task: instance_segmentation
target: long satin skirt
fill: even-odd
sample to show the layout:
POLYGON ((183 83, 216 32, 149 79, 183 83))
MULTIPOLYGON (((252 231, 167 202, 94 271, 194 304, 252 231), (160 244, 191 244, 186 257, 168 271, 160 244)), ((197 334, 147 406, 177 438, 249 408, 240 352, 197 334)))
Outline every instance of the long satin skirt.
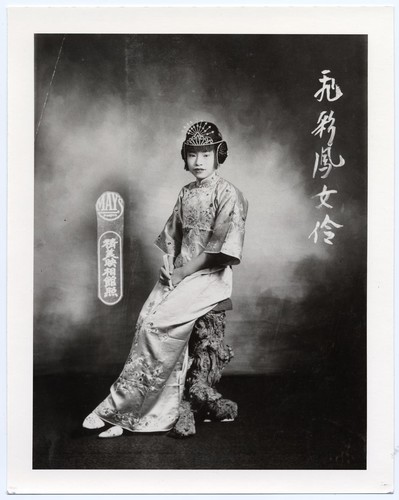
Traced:
POLYGON ((178 417, 179 406, 183 393, 185 378, 188 365, 188 341, 196 320, 208 312, 219 302, 231 296, 232 286, 232 271, 230 267, 204 269, 187 277, 171 290, 158 282, 151 292, 140 313, 132 346, 122 372, 111 387, 109 396, 93 411, 103 420, 133 432, 154 432, 171 430, 178 417))

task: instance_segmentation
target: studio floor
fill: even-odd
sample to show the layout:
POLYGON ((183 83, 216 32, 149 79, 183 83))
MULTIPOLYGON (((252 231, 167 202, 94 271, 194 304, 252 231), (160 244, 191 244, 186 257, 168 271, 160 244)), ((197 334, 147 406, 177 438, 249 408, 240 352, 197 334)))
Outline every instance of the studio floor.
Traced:
POLYGON ((224 396, 238 402, 239 415, 236 421, 223 423, 198 423, 196 435, 186 439, 175 439, 164 433, 142 434, 127 433, 115 439, 99 439, 96 431, 87 431, 81 428, 82 419, 106 396, 117 372, 111 376, 98 376, 86 374, 36 376, 34 382, 34 418, 33 469, 364 469, 366 465, 365 414, 365 401, 349 384, 340 383, 332 377, 324 377, 294 373, 269 376, 224 376, 217 388, 224 396))

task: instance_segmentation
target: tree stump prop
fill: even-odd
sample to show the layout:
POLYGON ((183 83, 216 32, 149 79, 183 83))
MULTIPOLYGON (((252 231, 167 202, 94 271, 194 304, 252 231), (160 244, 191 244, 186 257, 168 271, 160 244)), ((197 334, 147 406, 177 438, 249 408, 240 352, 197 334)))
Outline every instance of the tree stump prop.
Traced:
POLYGON ((233 350, 224 342, 226 312, 213 310, 196 320, 189 342, 189 349, 190 365, 187 373, 184 394, 179 410, 179 418, 171 432, 173 437, 188 437, 195 434, 195 421, 208 420, 213 421, 234 420, 237 415, 237 404, 231 400, 225 399, 215 388, 216 383, 220 380, 222 371, 234 355, 233 350))

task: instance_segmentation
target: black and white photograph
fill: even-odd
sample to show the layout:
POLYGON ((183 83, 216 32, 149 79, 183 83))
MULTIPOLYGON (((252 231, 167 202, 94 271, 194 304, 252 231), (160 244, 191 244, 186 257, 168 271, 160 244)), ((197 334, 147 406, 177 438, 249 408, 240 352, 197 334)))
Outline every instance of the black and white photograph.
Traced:
POLYGON ((180 31, 118 31, 39 30, 32 35, 33 77, 31 89, 34 103, 31 126, 33 213, 31 374, 32 378, 32 439, 30 453, 32 471, 104 470, 277 471, 368 471, 370 408, 370 268, 370 41, 367 32, 230 32, 204 30, 206 16, 196 31, 196 10, 186 12, 187 25, 180 31))

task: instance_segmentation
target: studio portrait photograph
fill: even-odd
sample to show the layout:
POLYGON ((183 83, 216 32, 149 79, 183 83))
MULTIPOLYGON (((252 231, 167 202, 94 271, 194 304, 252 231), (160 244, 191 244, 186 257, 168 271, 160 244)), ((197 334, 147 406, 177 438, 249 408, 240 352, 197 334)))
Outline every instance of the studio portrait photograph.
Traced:
MULTIPOLYGON (((375 359, 383 366, 374 347, 376 293, 386 290, 373 285, 373 265, 381 263, 381 281, 390 257, 373 258, 374 210, 383 210, 383 199, 374 202, 375 140, 375 127, 374 36, 362 29, 304 31, 227 29, 206 29, 216 11, 185 10, 182 29, 160 27, 160 13, 153 28, 141 29, 133 8, 131 31, 123 21, 117 31, 99 22, 88 31, 72 24, 53 30, 38 28, 29 37, 31 63, 30 168, 31 273, 30 332, 25 334, 31 395, 28 474, 82 474, 131 471, 151 474, 171 470, 186 474, 249 472, 258 473, 351 474, 358 479, 371 472, 370 451, 374 450, 375 406, 375 359)), ((389 342, 391 329, 387 312, 382 337, 389 342)), ((389 137, 385 164, 382 156, 381 169, 389 172, 389 137)), ((389 355, 388 343, 379 341, 382 353, 389 355)), ((380 440, 385 454, 390 440, 380 440)))

